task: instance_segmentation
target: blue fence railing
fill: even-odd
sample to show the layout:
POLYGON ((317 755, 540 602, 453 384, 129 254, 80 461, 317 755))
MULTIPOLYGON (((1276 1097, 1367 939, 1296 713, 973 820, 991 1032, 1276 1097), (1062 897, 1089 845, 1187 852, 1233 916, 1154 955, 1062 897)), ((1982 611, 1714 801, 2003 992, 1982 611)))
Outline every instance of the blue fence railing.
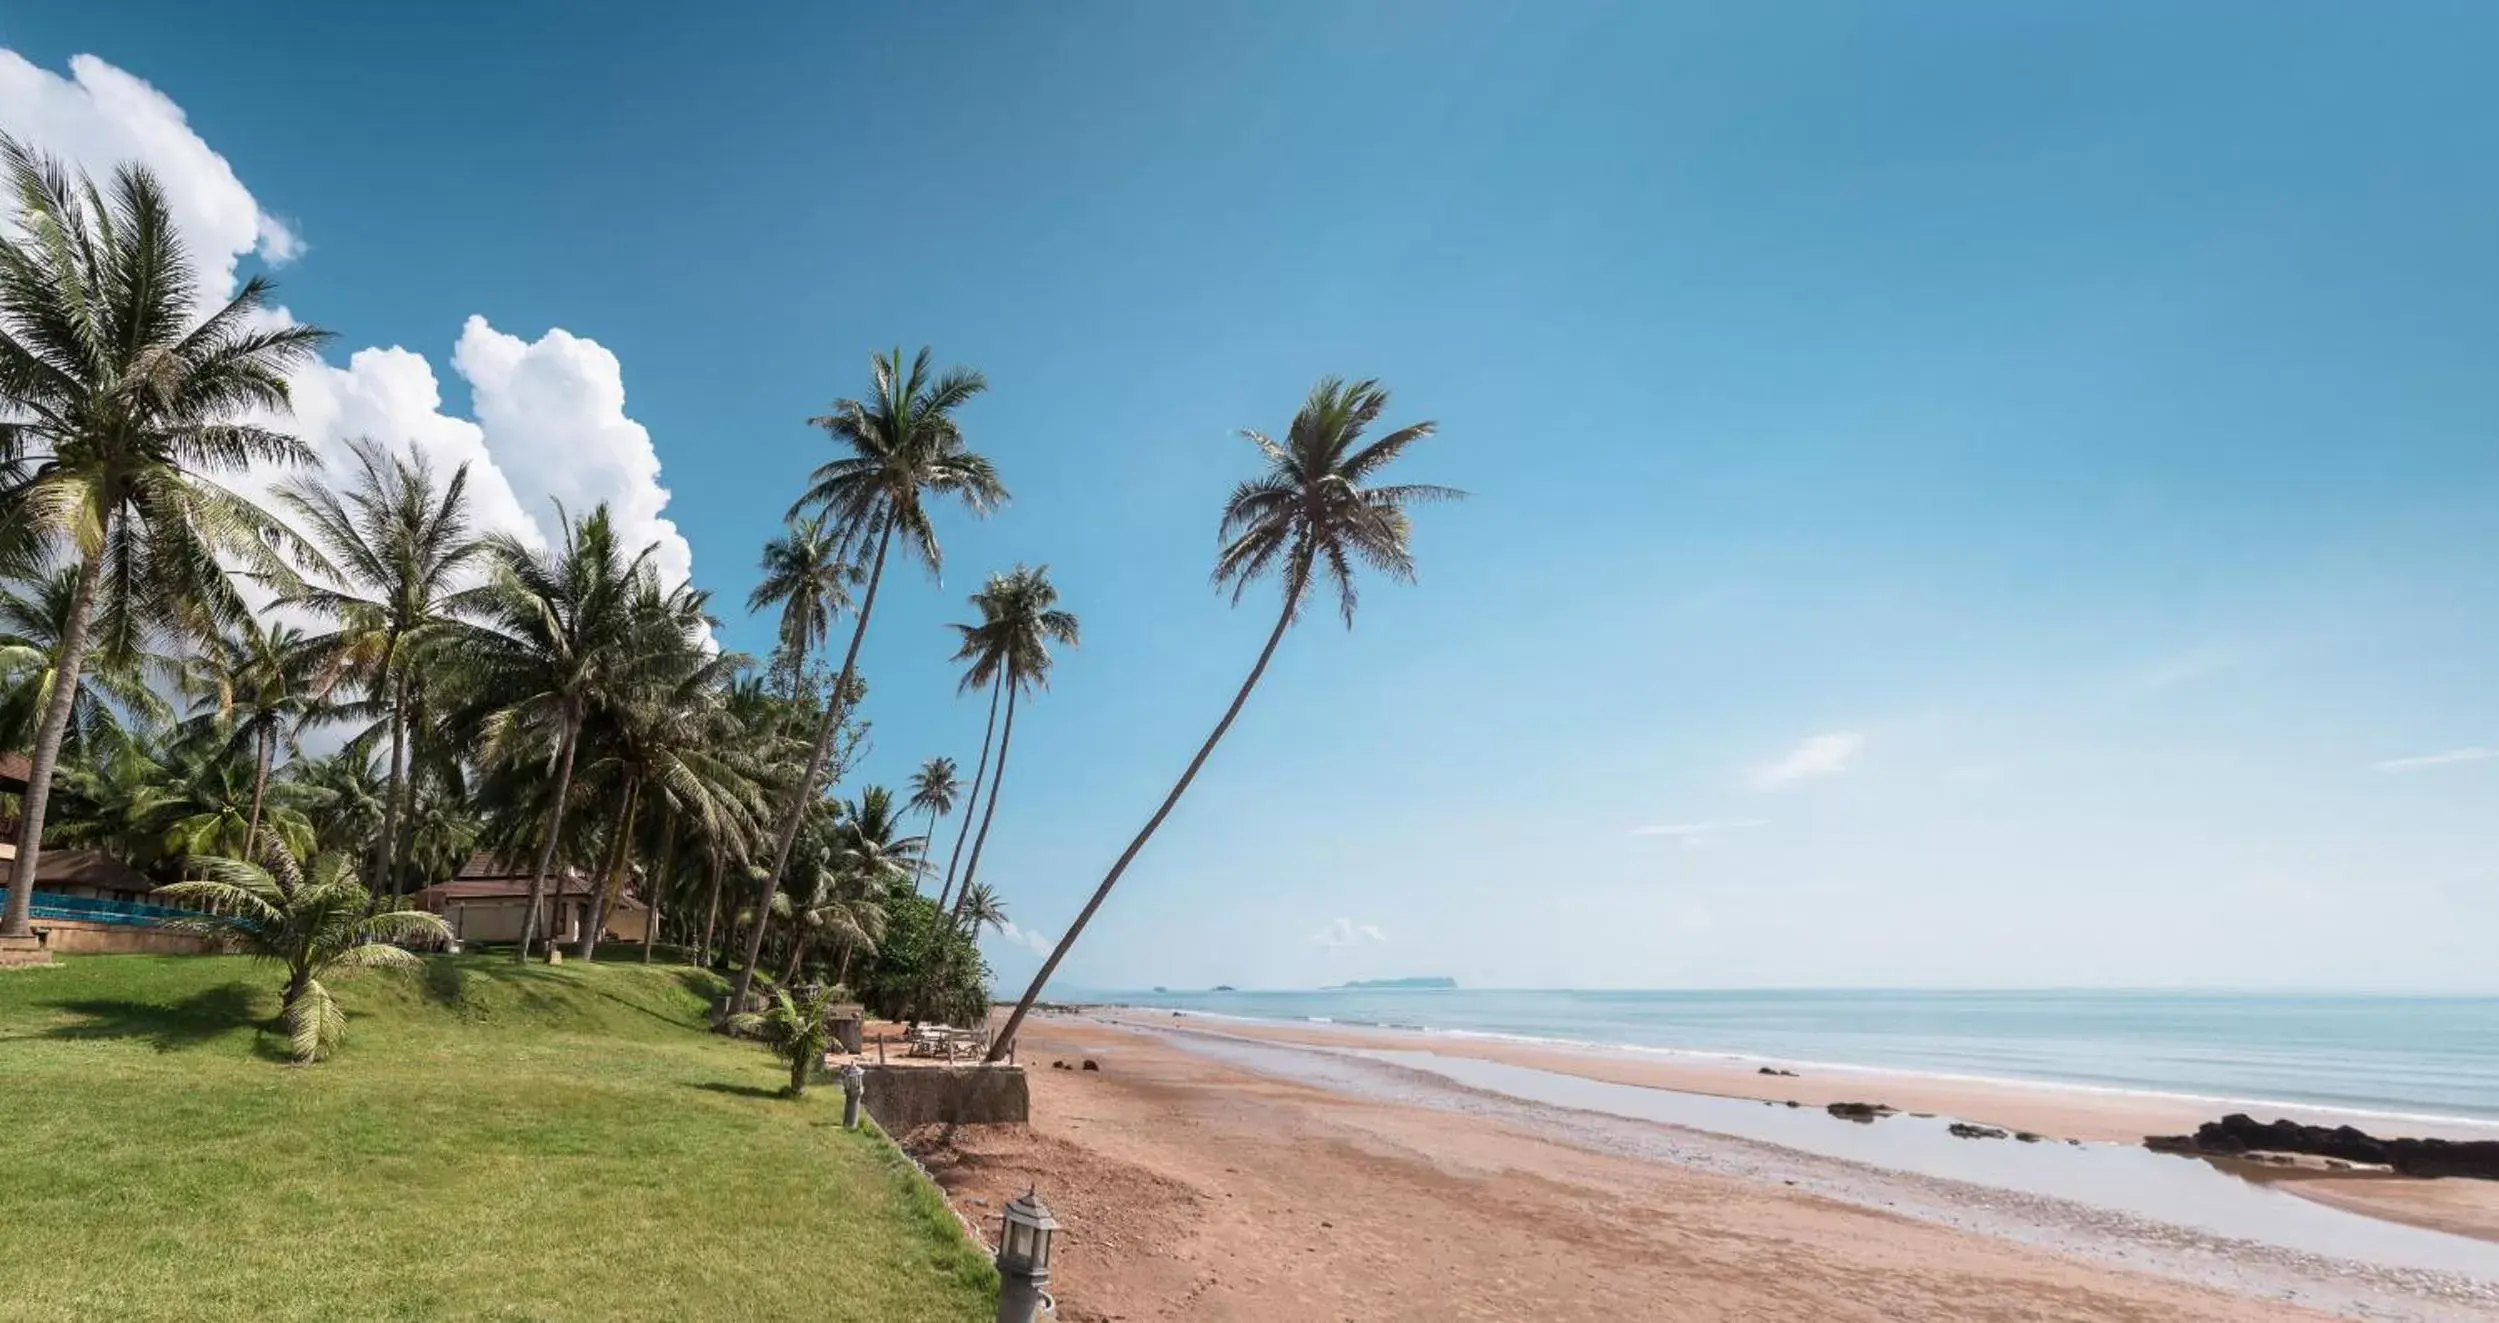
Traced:
MULTIPOLYGON (((199 917, 196 912, 143 902, 66 895, 38 890, 32 896, 30 911, 32 918, 81 921, 138 926, 151 926, 169 919, 199 917)), ((9 888, 0 885, 0 905, 4 905, 9 888)))

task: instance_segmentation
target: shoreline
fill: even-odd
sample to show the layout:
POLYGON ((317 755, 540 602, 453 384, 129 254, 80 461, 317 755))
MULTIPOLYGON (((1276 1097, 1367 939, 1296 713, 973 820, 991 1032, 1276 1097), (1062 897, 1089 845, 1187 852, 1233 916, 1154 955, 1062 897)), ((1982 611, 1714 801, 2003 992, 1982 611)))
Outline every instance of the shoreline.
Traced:
MULTIPOLYGON (((1671 1094, 1816 1108, 1857 1101, 1880 1104, 1913 1116, 1933 1116, 2061 1141, 2138 1147, 2147 1135, 2188 1133, 2226 1111, 2253 1109, 2311 1123, 2348 1123, 2350 1112, 2234 1100, 2110 1091, 2033 1081, 1994 1080, 1863 1068, 1797 1066, 1795 1075, 1766 1075, 1752 1058, 1621 1053, 1599 1045, 1528 1042, 1473 1033, 1279 1021, 1132 1007, 1093 1007, 1080 1012, 1109 1024, 1151 1032, 1190 1025, 1225 1035, 1292 1046, 1406 1052, 1493 1063, 1671 1094)), ((2173 1161, 2205 1162, 2230 1175, 2275 1186, 2296 1197, 2373 1219, 2488 1242, 2499 1242, 2499 1183, 2458 1178, 2428 1180, 2377 1173, 2277 1167, 2225 1159, 2178 1157, 2173 1161)), ((2499 1124, 2410 1125, 2404 1133, 2451 1138, 2499 1138, 2499 1124)))
POLYGON ((1833 1062, 1729 1051, 1512 1034, 1468 1029, 1336 1021, 1322 1018, 1285 1019, 1130 1003, 1081 1003, 1057 1009, 1146 1028, 1165 1027, 1171 1019, 1214 1022, 1228 1032, 1289 1042, 1428 1052, 1554 1069, 1588 1078, 1715 1096, 1818 1106, 1837 1101, 1893 1101, 1864 1095, 1877 1091, 1952 1104, 1899 1110, 1931 1111, 1975 1122, 2095 1142, 2137 1142, 2149 1134, 2187 1132, 2230 1111, 2279 1115, 2310 1124, 2402 1127, 2402 1134, 2453 1139, 2499 1139, 2499 1118, 2112 1085, 2078 1081, 1833 1062), (1796 1072, 1791 1076, 1763 1074, 1764 1067, 1796 1072))
MULTIPOLYGON (((2462 1284, 2451 1274, 2359 1267, 2023 1195, 1886 1172, 1764 1144, 1493 1094, 1398 1063, 1185 1030, 1054 1013, 1028 1020, 1020 1053, 1034 1098, 1029 1126, 930 1128, 903 1137, 966 1216, 992 1225, 1003 1202, 1037 1185, 1066 1229, 1054 1282, 1066 1320, 1337 1318, 1610 1319, 1647 1314, 1705 1320, 1800 1318, 1889 1323, 2056 1318, 2125 1323, 2207 1323, 2359 1316, 2438 1323, 2499 1319, 2499 1283, 2462 1284)), ((1739 1112, 1875 1138, 1909 1138, 1938 1121, 1855 1127, 1819 1115, 1749 1104, 1739 1112)), ((1965 1151, 2057 1159, 2075 1150, 1941 1140, 1965 1151)), ((2136 1152, 2130 1163, 2192 1163, 2136 1152)))

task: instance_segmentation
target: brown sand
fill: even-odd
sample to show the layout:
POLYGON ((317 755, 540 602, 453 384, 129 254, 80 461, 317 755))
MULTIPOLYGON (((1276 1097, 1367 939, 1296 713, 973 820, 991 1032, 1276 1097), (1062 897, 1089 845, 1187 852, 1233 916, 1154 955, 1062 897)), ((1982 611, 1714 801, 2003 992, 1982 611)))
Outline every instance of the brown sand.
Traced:
MULTIPOLYGON (((1761 1075, 1757 1065, 1686 1057, 1642 1059, 1506 1041, 1435 1036, 1426 1044, 1410 1034, 1331 1025, 1272 1025, 1225 1020, 1193 1026, 1267 1041, 1426 1050, 1439 1054, 1495 1061, 1616 1083, 1730 1097, 1823 1105, 1837 1101, 1876 1101, 1906 1112, 1924 1112, 2062 1139, 2135 1143, 2147 1135, 2187 1133, 2217 1115, 2217 1105, 2154 1096, 1874 1071, 1819 1072, 1807 1067, 1797 1078, 1761 1075)), ((2365 1215, 2499 1242, 2499 1181, 2423 1180, 2309 1171, 2283 1182, 2287 1191, 2365 1215)), ((1110 1017, 1148 1027, 1189 1026, 1166 1012, 1118 1011, 1110 1017)), ((2491 1139, 2491 1131, 2429 1126, 2408 1127, 2407 1134, 2467 1139, 2491 1139)), ((2340 1124, 2349 1117, 2274 1107, 2262 1119, 2279 1115, 2306 1122, 2340 1124)), ((2263 1169, 2233 1168, 2262 1178, 2276 1175, 2263 1169)))
POLYGON ((2274 1320, 2324 1317, 2294 1308, 2063 1258, 2051 1253, 1834 1202, 1773 1185, 1599 1155, 1468 1116, 1353 1099, 1217 1064, 1141 1035, 1052 1016, 1028 1023, 1021 1053, 1034 1087, 1032 1126, 931 1128, 908 1138, 963 1213, 993 1230, 1003 1202, 1036 1183, 1066 1227, 1055 1284, 1063 1320, 1568 1319, 1787 1320, 2274 1320), (1106 1066, 1100 1073, 1049 1068, 1091 1052, 1106 1066))

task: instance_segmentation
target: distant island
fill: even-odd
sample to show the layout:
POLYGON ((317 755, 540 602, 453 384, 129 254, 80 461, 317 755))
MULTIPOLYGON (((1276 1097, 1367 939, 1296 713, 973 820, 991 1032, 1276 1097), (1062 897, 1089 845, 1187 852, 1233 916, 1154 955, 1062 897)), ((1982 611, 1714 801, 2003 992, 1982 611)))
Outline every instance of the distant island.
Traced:
POLYGON ((1455 989, 1458 985, 1453 978, 1437 976, 1415 977, 1352 981, 1323 990, 1435 989, 1455 989))

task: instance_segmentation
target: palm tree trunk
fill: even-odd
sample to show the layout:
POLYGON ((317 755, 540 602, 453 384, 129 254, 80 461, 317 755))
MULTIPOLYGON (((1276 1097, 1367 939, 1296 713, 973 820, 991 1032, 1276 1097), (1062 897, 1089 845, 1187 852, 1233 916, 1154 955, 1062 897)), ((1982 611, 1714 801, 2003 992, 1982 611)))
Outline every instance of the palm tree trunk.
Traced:
POLYGON ((273 740, 270 732, 264 731, 256 736, 256 775, 249 813, 244 857, 248 861, 256 858, 256 844, 273 750, 273 740))
POLYGON ((83 558, 69 614, 54 662, 54 685, 31 755, 27 789, 22 796, 20 831, 5 913, 0 913, 0 936, 29 936, 31 900, 37 874, 50 787, 78 694, 81 667, 87 650, 89 621, 103 566, 103 547, 109 543, 114 518, 108 509, 96 550, 83 558))
POLYGON ((841 952, 836 982, 841 986, 848 988, 848 975, 855 950, 855 944, 845 939, 841 952))
POLYGON ((998 719, 1000 690, 993 682, 993 695, 980 755, 976 765, 976 774, 965 808, 965 817, 959 829, 957 842, 952 853, 938 900, 939 911, 944 911, 953 889, 956 867, 962 860, 964 846, 970 832, 974 811, 978 808, 998 719))
MULTIPOLYGON (((403 676, 391 689, 391 748, 386 790, 385 822, 378 846, 378 863, 374 889, 378 893, 385 884, 395 898, 401 894, 401 878, 396 867, 399 847, 398 831, 405 774, 405 713, 408 686, 403 676)), ((395 641, 391 649, 386 649, 386 661, 395 649, 395 641)))
POLYGON ((921 849, 922 858, 914 874, 914 888, 915 896, 919 895, 926 876, 933 868, 933 854, 935 833, 941 817, 933 803, 928 811, 928 827, 924 833, 921 849))
POLYGON ((709 898, 700 951, 700 966, 710 968, 713 962, 714 948, 726 860, 719 851, 717 842, 713 842, 711 850, 711 865, 708 889, 709 898))
MULTIPOLYGON (((794 931, 789 957, 779 981, 786 987, 792 985, 802 965, 805 954, 812 941, 812 934, 802 931, 794 931)), ((793 915, 794 930, 798 922, 797 916, 793 915)))
POLYGON ((855 679, 857 659, 878 593, 894 527, 890 517, 879 537, 877 552, 844 663, 829 700, 827 714, 804 776, 796 789, 779 829, 773 863, 757 907, 758 919, 748 935, 744 960, 736 974, 730 1006, 744 1007, 768 922, 770 906, 778 890, 799 829, 818 790, 818 783, 846 713, 847 698, 855 679))
MULTIPOLYGON (((518 957, 520 963, 526 963, 532 943, 537 935, 539 908, 545 894, 546 883, 552 866, 573 774, 579 720, 568 710, 561 737, 555 798, 550 810, 547 831, 533 871, 518 957)), ((549 950, 553 954, 554 940, 550 933, 549 950)))
POLYGON ((647 896, 648 914, 640 961, 646 965, 652 962, 654 944, 659 935, 663 917, 663 897, 666 889, 662 870, 674 871, 676 838, 681 815, 671 808, 664 827, 661 848, 653 864, 647 896))
POLYGON ((625 801, 601 885, 594 888, 591 894, 586 927, 576 945, 577 956, 584 961, 593 961, 609 907, 621 889, 630 858, 631 834, 638 815, 640 788, 638 778, 628 777, 625 788, 625 801))
POLYGON ((964 904, 972 888, 1001 790, 1011 742, 1012 727, 1020 685, 1014 677, 1002 675, 1001 679, 1006 685, 1005 719, 1000 735, 997 762, 979 832, 974 840, 971 856, 964 871, 961 888, 956 892, 951 917, 960 920, 964 904))
POLYGON ((1281 614, 1254 666, 1225 713, 1151 819, 1120 856, 1047 958, 998 1036, 992 1042, 986 1061, 993 1063, 1003 1060, 1013 1048, 1015 1035, 1054 972, 1124 872, 1173 809, 1244 706, 1292 622, 1302 584, 1288 584, 1281 614))

